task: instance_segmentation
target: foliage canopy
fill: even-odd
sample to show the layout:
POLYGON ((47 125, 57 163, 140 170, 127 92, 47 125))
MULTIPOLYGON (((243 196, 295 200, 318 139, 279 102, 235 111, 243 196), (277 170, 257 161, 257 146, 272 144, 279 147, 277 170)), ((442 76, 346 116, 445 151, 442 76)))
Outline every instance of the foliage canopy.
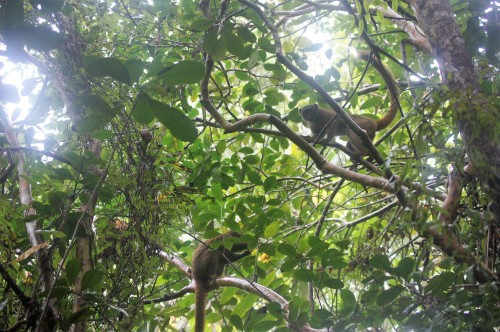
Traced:
MULTIPOLYGON (((198 242, 229 230, 239 231, 253 253, 228 268, 227 274, 240 277, 231 288, 227 279, 209 297, 206 321, 228 331, 279 331, 316 329, 347 330, 435 329, 492 331, 500 326, 496 272, 499 268, 498 217, 490 212, 491 198, 478 179, 465 173, 470 157, 460 131, 461 96, 443 82, 429 45, 417 43, 423 38, 414 8, 406 1, 225 1, 118 1, 0 0, 0 40, 5 47, 1 54, 22 68, 29 62, 37 67, 37 75, 22 80, 22 87, 0 83, 1 132, 0 191, 0 330, 23 325, 34 330, 53 329, 41 323, 45 317, 57 317, 56 327, 63 330, 76 323, 81 329, 131 331, 179 330, 193 327, 194 294, 182 292, 191 285, 187 265, 198 242), (393 74, 401 88, 398 117, 388 129, 378 133, 374 143, 378 152, 362 159, 349 156, 343 139, 313 146, 298 109, 314 102, 328 109, 334 102, 342 111, 380 118, 391 104, 382 75, 356 56, 356 50, 372 50, 393 74), (20 93, 33 104, 26 117, 18 108, 8 117, 6 104, 18 102, 20 93), (252 292, 250 281, 275 293, 252 292)), ((486 107, 476 120, 478 133, 484 125, 497 124, 499 105, 499 6, 492 0, 455 1, 450 1, 457 24, 466 41, 483 94, 476 96, 486 107)))

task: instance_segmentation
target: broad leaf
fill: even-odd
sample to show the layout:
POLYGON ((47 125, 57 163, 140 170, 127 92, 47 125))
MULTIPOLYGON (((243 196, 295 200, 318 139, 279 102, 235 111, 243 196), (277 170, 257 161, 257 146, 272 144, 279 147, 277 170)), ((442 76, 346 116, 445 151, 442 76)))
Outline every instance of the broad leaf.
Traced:
POLYGON ((126 84, 130 84, 131 82, 129 74, 127 68, 119 59, 115 58, 103 58, 94 56, 90 56, 85 58, 85 67, 87 72, 91 75, 95 77, 111 77, 126 84))
POLYGON ((204 75, 205 68, 203 63, 197 61, 187 60, 185 61, 181 61, 174 65, 160 71, 158 75, 160 79, 164 82, 169 85, 184 84, 191 84, 200 82, 204 75))

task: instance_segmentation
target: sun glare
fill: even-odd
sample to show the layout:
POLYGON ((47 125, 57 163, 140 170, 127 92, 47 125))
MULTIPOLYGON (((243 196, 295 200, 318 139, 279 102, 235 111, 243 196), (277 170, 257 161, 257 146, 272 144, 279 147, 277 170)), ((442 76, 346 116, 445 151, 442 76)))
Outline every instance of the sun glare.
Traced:
MULTIPOLYGON (((4 57, 0 57, 0 78, 3 84, 7 84, 15 86, 17 90, 16 92, 19 97, 19 101, 16 103, 7 102, 4 106, 6 111, 12 123, 13 122, 20 121, 26 117, 32 107, 33 100, 32 95, 36 93, 39 87, 35 88, 27 94, 23 92, 23 82, 27 79, 35 77, 37 75, 35 67, 31 64, 13 63, 4 57)), ((9 98, 15 96, 8 96, 9 98)))

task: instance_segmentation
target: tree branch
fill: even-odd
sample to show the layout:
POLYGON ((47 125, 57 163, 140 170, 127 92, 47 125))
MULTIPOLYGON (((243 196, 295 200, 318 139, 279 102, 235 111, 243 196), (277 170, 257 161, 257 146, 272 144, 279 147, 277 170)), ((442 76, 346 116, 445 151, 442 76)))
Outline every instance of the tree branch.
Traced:
POLYGON ((30 302, 30 298, 24 294, 24 293, 19 287, 2 264, 0 262, 0 273, 8 285, 14 292, 21 302, 21 303, 26 310, 29 306, 30 302))
POLYGON ((424 34, 416 24, 405 19, 405 18, 388 6, 384 7, 380 6, 377 6, 373 8, 374 11, 378 11, 384 15, 384 17, 390 20, 401 28, 409 35, 409 39, 406 40, 407 42, 415 47, 419 50, 427 54, 431 53, 431 47, 429 42, 424 34))
MULTIPOLYGON (((215 286, 222 287, 235 287, 256 295, 270 302, 277 302, 280 306, 283 312, 284 317, 288 320, 288 310, 289 302, 279 294, 268 288, 259 284, 246 279, 228 276, 224 276, 215 279, 213 283, 215 286)), ((178 268, 183 273, 191 279, 192 279, 191 269, 183 260, 176 256, 161 250, 160 253, 160 257, 166 262, 178 268)), ((160 298, 143 301, 143 304, 157 303, 178 298, 186 294, 195 292, 194 282, 176 292, 168 294, 160 298)), ((294 328, 294 330, 302 332, 312 331, 326 332, 326 329, 312 329, 307 325, 301 329, 294 328)))
MULTIPOLYGON (((276 28, 273 24, 257 5, 247 0, 237 0, 241 3, 246 5, 254 10, 271 32, 275 43, 277 60, 281 63, 302 80, 312 87, 337 114, 344 123, 361 139, 364 146, 380 165, 384 165, 385 161, 381 156, 367 135, 365 131, 358 126, 347 113, 330 95, 318 82, 297 67, 284 56, 281 41, 276 28)), ((394 188, 400 203, 404 206, 406 205, 406 200, 403 192, 399 192, 399 185, 395 185, 394 188)), ((384 169, 386 178, 393 182, 399 182, 388 167, 384 169)))

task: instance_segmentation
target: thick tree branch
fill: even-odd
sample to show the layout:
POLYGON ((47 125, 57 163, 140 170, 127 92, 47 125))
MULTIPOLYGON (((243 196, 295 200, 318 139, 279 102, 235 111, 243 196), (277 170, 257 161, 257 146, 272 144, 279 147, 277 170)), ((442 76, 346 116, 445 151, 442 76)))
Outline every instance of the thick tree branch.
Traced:
MULTIPOLYGON (((321 171, 327 174, 332 174, 363 185, 380 189, 393 193, 399 192, 399 187, 393 182, 397 181, 393 174, 386 168, 386 176, 390 175, 389 180, 385 179, 372 177, 341 168, 332 163, 327 161, 306 141, 292 130, 278 118, 269 114, 255 114, 234 123, 229 123, 217 110, 210 100, 208 86, 209 79, 213 68, 213 60, 208 56, 206 60, 206 64, 205 75, 201 82, 201 90, 200 103, 223 128, 228 133, 234 132, 257 123, 264 122, 268 122, 272 124, 284 135, 309 155, 321 171)), ((318 88, 327 99, 343 111, 339 105, 329 96, 327 92, 313 80, 318 88)), ((374 150, 376 150, 364 131, 355 125, 351 118, 344 112, 345 117, 347 117, 351 124, 354 124, 359 132, 364 135, 374 150)), ((274 29, 277 54, 281 54, 281 43, 274 29)), ((242 3, 248 4, 258 9, 260 14, 267 20, 261 11, 251 3, 245 0, 241 0, 242 3)), ((384 164, 383 160, 377 152, 379 161, 384 164)), ((298 70, 301 74, 306 75, 292 65, 294 69, 298 70)), ((403 197, 402 192, 399 196, 403 197)))
POLYGON ((419 50, 425 53, 431 53, 431 47, 427 39, 424 34, 418 26, 414 23, 405 19, 405 18, 396 12, 389 6, 384 7, 378 6, 373 9, 383 14, 385 18, 390 19, 393 23, 397 25, 405 31, 410 37, 405 41, 414 46, 419 50))
POLYGON ((485 283, 494 281, 498 281, 498 276, 492 271, 480 260, 469 253, 462 244, 458 242, 457 238, 451 234, 443 234, 433 225, 429 223, 423 231, 422 234, 426 237, 432 239, 434 244, 449 256, 454 258, 458 262, 462 262, 475 267, 474 271, 474 275, 477 281, 481 283, 485 283))
MULTIPOLYGON (((32 199, 31 186, 29 180, 29 174, 25 161, 24 155, 20 150, 20 144, 16 135, 4 110, 0 108, 0 121, 3 125, 6 139, 9 143, 10 147, 17 151, 13 151, 13 158, 17 164, 20 201, 26 208, 24 214, 26 217, 36 215, 36 210, 31 205, 33 198, 32 199)), ((49 251, 45 248, 43 248, 37 252, 37 260, 40 267, 42 284, 42 290, 47 290, 52 286, 53 280, 49 251)), ((26 222, 26 228, 31 245, 33 247, 39 246, 43 241, 42 237, 35 232, 39 229, 38 220, 33 220, 35 221, 26 222)))
MULTIPOLYGON (((412 0, 418 21, 429 41, 439 66, 443 82, 448 85, 449 90, 453 95, 453 102, 458 128, 465 143, 467 153, 485 190, 491 198, 491 208, 498 222, 500 218, 500 143, 498 139, 497 119, 500 115, 500 111, 488 102, 486 97, 482 94, 474 68, 448 0, 412 0)), ((424 231, 424 235, 433 238, 434 243, 446 253, 459 261, 463 261, 470 265, 474 264, 479 270, 475 275, 479 282, 497 281, 498 277, 482 263, 469 254, 455 239, 449 238, 448 234, 441 234, 431 225, 424 231)), ((457 199, 459 185, 453 183, 452 192, 449 192, 449 201, 444 207, 452 212, 457 199)), ((448 222, 452 222, 451 213, 448 222)))
POLYGON ((172 265, 178 268, 181 272, 187 276, 187 277, 192 278, 192 273, 189 265, 186 264, 183 260, 176 256, 172 254, 170 254, 162 250, 160 252, 159 250, 159 255, 163 260, 172 265))
MULTIPOLYGON (((247 0, 237 0, 241 3, 246 5, 254 10, 259 16, 270 31, 274 39, 277 59, 281 63, 301 79, 313 88, 329 105, 354 133, 361 138, 364 146, 380 165, 384 165, 386 163, 367 135, 365 131, 358 126, 347 113, 330 95, 318 82, 297 67, 284 56, 281 41, 276 28, 273 24, 257 5, 247 0)), ((407 203, 403 192, 399 192, 399 185, 395 185, 397 198, 404 207, 407 203)), ((384 169, 386 178, 397 183, 397 179, 388 167, 384 169)))
POLYGON ((439 215, 439 219, 444 228, 449 228, 450 232, 457 215, 457 209, 461 199, 461 195, 463 186, 463 178, 457 170, 453 169, 450 173, 448 177, 448 193, 444 202, 443 201, 442 209, 447 212, 441 212, 439 215))
POLYGON ((497 105, 489 102, 487 98, 482 92, 469 54, 448 0, 412 0, 419 23, 428 38, 437 61, 443 82, 448 86, 452 100, 458 128, 465 143, 467 154, 477 170, 477 174, 490 197, 492 203, 491 207, 496 216, 497 221, 500 221, 500 142, 498 138, 498 120, 500 113, 497 105))

